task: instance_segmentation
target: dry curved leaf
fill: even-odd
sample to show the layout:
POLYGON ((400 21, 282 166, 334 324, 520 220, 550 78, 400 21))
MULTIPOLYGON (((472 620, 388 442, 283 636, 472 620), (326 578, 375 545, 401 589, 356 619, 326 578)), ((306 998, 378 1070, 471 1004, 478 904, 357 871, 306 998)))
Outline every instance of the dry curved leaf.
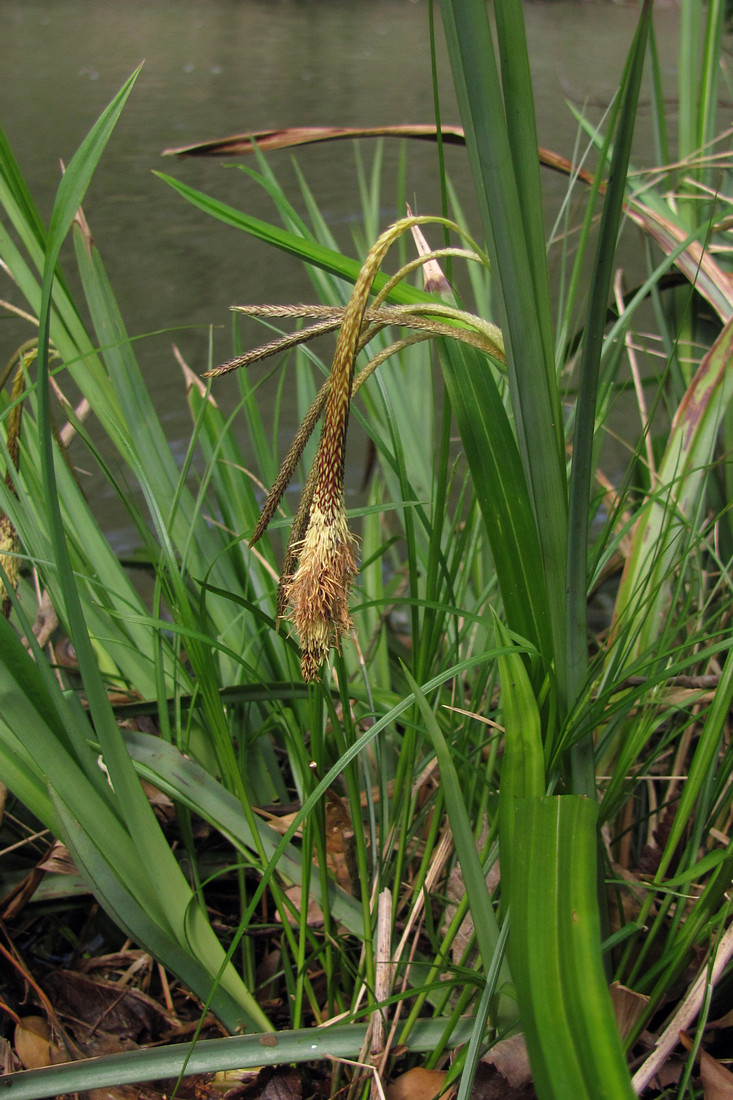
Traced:
POLYGON ((68 1061, 68 1055, 52 1040, 50 1028, 45 1018, 38 1016, 27 1016, 22 1018, 16 1026, 14 1034, 14 1043, 16 1055, 26 1069, 36 1069, 62 1063, 68 1061))
MULTIPOLYGON (((699 1060, 705 1100, 733 1100, 733 1074, 716 1059, 701 1048, 699 1049, 696 1056, 699 1060)), ((688 1050, 692 1050, 694 1043, 688 1032, 681 1032, 679 1038, 682 1045, 688 1050)))
POLYGON ((617 982, 613 982, 610 987, 610 991, 616 1020, 622 1040, 626 1039, 632 1032, 637 1022, 648 1006, 650 998, 626 987, 617 982))
POLYGON ((484 1056, 482 1061, 491 1065, 503 1076, 512 1089, 522 1088, 530 1082, 532 1078, 525 1038, 523 1033, 519 1033, 496 1043, 484 1056))
POLYGON ((700 1051, 701 1076, 705 1100, 733 1100, 733 1074, 719 1062, 705 1051, 700 1051))
POLYGON ((416 1067, 402 1074, 389 1084, 386 1090, 386 1100, 433 1100, 435 1096, 447 1097, 451 1090, 449 1089, 441 1093, 440 1090, 446 1076, 446 1071, 430 1070, 420 1067, 416 1067))

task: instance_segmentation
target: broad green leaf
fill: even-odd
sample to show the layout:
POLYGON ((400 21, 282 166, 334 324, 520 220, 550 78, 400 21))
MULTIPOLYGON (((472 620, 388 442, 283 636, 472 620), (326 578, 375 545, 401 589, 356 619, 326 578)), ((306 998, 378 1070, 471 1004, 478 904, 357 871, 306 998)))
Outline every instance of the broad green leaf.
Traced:
MULTIPOLYGON (((126 744, 142 776, 167 794, 175 801, 188 807, 228 838, 235 847, 250 853, 263 850, 267 859, 271 859, 281 838, 257 818, 258 840, 257 845, 237 799, 193 760, 159 738, 133 731, 126 731, 126 744)), ((362 915, 358 903, 333 883, 329 905, 332 916, 356 935, 362 927, 362 915)), ((299 885, 303 875, 302 860, 299 851, 292 846, 278 855, 277 874, 299 885)), ((315 875, 311 881, 311 896, 321 903, 320 881, 315 875)))
MULTIPOLYGON (((588 668, 588 538, 599 378, 608 303, 622 217, 633 135, 646 51, 648 29, 651 18, 651 2, 643 5, 639 24, 622 82, 622 97, 614 132, 614 146, 592 273, 588 312, 583 341, 570 484, 567 580, 567 673, 566 696, 569 706, 575 703, 586 685, 588 668)), ((592 736, 574 745, 571 754, 574 790, 591 798, 596 794, 592 736)), ((603 153, 612 137, 609 131, 603 153)))
MULTIPOLYGON (((54 802, 64 840, 77 867, 86 881, 94 885, 95 895, 120 928, 180 978, 204 1000, 208 1000, 212 1010, 231 1032, 246 1028, 269 1031, 269 1021, 230 963, 224 968, 225 954, 197 900, 191 895, 185 918, 186 934, 182 941, 125 880, 117 863, 122 846, 106 833, 102 822, 92 831, 77 818, 82 799, 76 799, 72 808, 56 796, 54 802)), ((127 845, 132 851, 133 845, 127 839, 127 845)))
POLYGON ((498 643, 507 648, 497 658, 501 688, 501 708, 504 731, 504 750, 501 767, 499 798, 499 839, 502 858, 502 895, 505 907, 512 908, 511 869, 511 853, 514 848, 514 832, 516 805, 517 800, 544 796, 546 790, 545 765, 539 710, 522 657, 517 649, 512 651, 510 638, 496 615, 495 628, 498 643))
MULTIPOLYGON (((524 86, 528 73, 520 0, 502 0, 497 26, 502 63, 500 80, 486 4, 481 0, 443 0, 441 7, 447 44, 484 233, 489 243, 493 277, 503 301, 505 347, 513 416, 544 570, 552 647, 540 649, 547 662, 554 661, 561 694, 565 689, 565 617, 567 506, 563 424, 555 370, 544 235, 536 209, 541 202, 537 169, 529 170, 529 157, 538 158, 536 133, 529 119, 511 136, 507 102, 510 89, 522 88, 523 100, 529 93, 524 86)), ((509 617, 509 627, 520 631, 520 626, 509 617)))
MULTIPOLYGON (((188 1074, 207 1074, 219 1071, 338 1058, 358 1058, 366 1037, 368 1025, 361 1023, 347 1023, 262 1035, 234 1036, 132 1051, 120 1054, 9 1075, 2 1079, 3 1095, 13 1100, 38 1100, 80 1090, 122 1085, 163 1078, 174 1078, 183 1071, 188 1074)), ((408 1051, 434 1051, 448 1023, 447 1019, 419 1021, 407 1043, 408 1051)), ((464 1019, 451 1027, 450 1041, 457 1045, 468 1041, 472 1033, 472 1019, 464 1019)))
POLYGON ((509 954, 536 1091, 540 1100, 571 1097, 575 1100, 620 1100, 633 1095, 601 958, 596 868, 597 804, 579 796, 566 796, 517 800, 511 865, 511 920, 509 954))

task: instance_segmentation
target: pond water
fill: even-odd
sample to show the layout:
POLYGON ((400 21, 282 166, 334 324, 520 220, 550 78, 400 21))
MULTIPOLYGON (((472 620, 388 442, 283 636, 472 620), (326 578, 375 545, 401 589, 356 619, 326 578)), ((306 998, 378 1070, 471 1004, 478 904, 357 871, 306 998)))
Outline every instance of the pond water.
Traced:
MULTIPOLYGON (((46 218, 59 177, 59 159, 68 160, 99 113, 141 60, 146 63, 85 200, 85 210, 131 335, 149 335, 135 345, 170 439, 183 449, 191 427, 181 377, 170 347, 175 342, 194 370, 205 370, 211 325, 217 360, 230 357, 229 306, 234 303, 309 300, 312 296, 305 274, 296 262, 198 213, 151 173, 158 168, 258 217, 276 220, 270 201, 251 179, 219 160, 163 160, 163 148, 245 131, 292 125, 374 125, 433 121, 427 0, 115 0, 2 0, 0 15, 0 120, 46 218)), ((550 2, 525 5, 541 144, 570 158, 577 130, 567 100, 597 117, 616 87, 637 17, 637 5, 550 2)), ((358 225, 360 207, 353 151, 347 142, 301 149, 297 157, 316 199, 345 251, 353 252, 351 232, 358 225)), ((410 147, 406 190, 422 213, 439 211, 435 152, 429 145, 410 147)), ((678 16, 673 5, 658 16, 660 47, 669 97, 674 97, 678 16)), ((393 204, 400 147, 386 144, 381 222, 388 224, 398 213, 393 204)), ((458 122, 446 55, 439 28, 438 62, 443 121, 458 122)), ((470 184, 463 150, 448 149, 448 169, 471 219, 470 184)), ((120 549, 126 548, 127 522, 112 496, 102 503, 105 524, 120 549)), ((4 317, 0 325, 0 360, 5 363, 29 333, 4 317)), ((290 152, 270 154, 271 166, 299 206, 290 152)), ((546 175, 548 218, 564 192, 564 180, 546 175)), ((652 155, 642 113, 638 157, 652 155)), ((235 393, 232 383, 223 379, 216 392, 220 402, 235 393)), ((0 275, 0 298, 14 295, 0 275)))

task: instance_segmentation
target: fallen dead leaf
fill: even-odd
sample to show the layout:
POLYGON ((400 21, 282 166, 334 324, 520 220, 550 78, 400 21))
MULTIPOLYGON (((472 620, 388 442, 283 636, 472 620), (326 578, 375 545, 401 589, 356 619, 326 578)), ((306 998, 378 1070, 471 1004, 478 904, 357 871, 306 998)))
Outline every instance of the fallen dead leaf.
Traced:
MULTIPOLYGON (((444 910, 442 928, 446 930, 455 915, 458 907, 465 895, 465 887, 461 865, 457 865, 451 870, 446 890, 449 903, 444 910)), ((454 963, 460 964, 476 936, 470 911, 462 922, 452 942, 451 953, 454 963)), ((488 892, 492 895, 500 883, 500 863, 497 859, 492 865, 486 878, 488 892)), ((476 848, 480 851, 485 843, 489 830, 488 816, 485 816, 476 848)), ((477 953, 474 946, 473 957, 477 953)))
POLYGON ((524 1034, 519 1033, 495 1044, 483 1057, 482 1062, 492 1065, 506 1080, 509 1085, 514 1089, 522 1087, 531 1081, 531 1072, 524 1034))
POLYGON ((118 1039, 138 1042, 154 1040, 179 1024, 178 1020, 164 1009, 157 1001, 140 990, 120 983, 87 976, 77 971, 58 969, 51 974, 48 984, 54 995, 54 1006, 97 1031, 113 1032, 118 1039))
MULTIPOLYGON (((704 1100, 733 1100, 733 1074, 716 1059, 701 1048, 696 1056, 699 1060, 704 1094, 704 1100)), ((688 1051, 692 1049, 693 1042, 690 1036, 685 1032, 680 1032, 679 1038, 681 1043, 688 1051)))
POLYGON ((733 1100, 733 1074, 719 1062, 705 1051, 700 1051, 700 1057, 701 1077, 703 1085, 705 1100, 733 1100))
POLYGON ((649 997, 636 992, 614 981, 610 987, 610 991, 616 1020, 622 1040, 626 1039, 632 1032, 638 1020, 649 1004, 649 997))
MULTIPOLYGON (((226 156, 253 153, 256 146, 261 151, 289 148, 300 145, 330 140, 371 137, 393 137, 437 141, 437 127, 431 124, 420 124, 363 128, 325 126, 311 127, 291 127, 270 130, 254 131, 163 150, 163 156, 226 156)), ((574 165, 564 157, 550 150, 539 147, 539 161, 547 167, 566 175, 575 174, 590 184, 594 178, 585 170, 574 165)), ((464 130, 458 126, 442 125, 441 130, 442 141, 446 144, 465 144, 464 130)))
POLYGON ((89 1090, 86 1094, 87 1100, 139 1100, 140 1094, 140 1089, 129 1086, 118 1086, 109 1088, 89 1090))
MULTIPOLYGON (((302 887, 295 885, 286 889, 285 893, 296 911, 288 917, 290 924, 297 925, 298 919, 295 913, 301 913, 302 901, 302 887)), ((317 901, 309 897, 307 908, 307 925, 311 927, 323 925, 324 920, 323 912, 317 901)), ((282 920, 279 911, 274 918, 278 923, 282 920)))
POLYGON ((435 1096, 446 1097, 452 1092, 450 1088, 444 1092, 440 1091, 446 1076, 446 1071, 430 1070, 420 1067, 415 1067, 402 1074, 389 1084, 386 1090, 386 1100, 433 1100, 435 1096))
POLYGON ((27 1016, 22 1018, 16 1026, 14 1036, 14 1043, 16 1055, 26 1069, 36 1069, 62 1063, 68 1061, 68 1055, 52 1040, 50 1028, 45 1018, 38 1016, 27 1016))
POLYGON ((303 1094, 303 1083, 300 1073, 291 1067, 265 1067, 259 1072, 254 1080, 248 1080, 225 1093, 221 1100, 302 1100, 303 1094))

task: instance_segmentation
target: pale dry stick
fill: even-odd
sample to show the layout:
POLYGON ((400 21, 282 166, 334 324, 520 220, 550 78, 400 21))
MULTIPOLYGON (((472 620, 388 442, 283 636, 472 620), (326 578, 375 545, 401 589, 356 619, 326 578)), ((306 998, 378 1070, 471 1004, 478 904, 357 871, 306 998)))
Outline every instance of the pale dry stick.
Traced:
MULTIPOLYGON (((348 1013, 343 1013, 328 1020, 323 1026, 328 1026, 340 1021, 344 1017, 348 1016, 355 1018, 359 1010, 362 1001, 367 994, 368 990, 366 982, 362 981, 354 1001, 348 1013)), ((367 1055, 370 1038, 371 1024, 370 1020, 362 1047, 359 1055, 360 1065, 367 1055)), ((376 879, 372 884, 369 906, 370 914, 373 913, 378 897, 377 893, 378 885, 376 879)), ((365 957, 365 946, 362 941, 359 963, 360 969, 365 957)))
MULTIPOLYGON (((424 888, 418 896, 414 906, 410 913, 400 941, 395 951, 391 955, 392 974, 402 956, 405 945, 413 927, 424 906, 426 893, 432 889, 444 867, 452 846, 452 835, 447 824, 426 877, 424 888)), ((402 1006, 400 1002, 397 1006, 379 1068, 379 1074, 383 1073, 385 1064, 392 1044, 402 1006)), ((360 1055, 360 1059, 365 1060, 372 1044, 372 1033, 376 1015, 372 1014, 360 1055)), ((424 780, 426 775, 437 766, 436 761, 424 768, 413 787, 413 792, 424 780)), ((367 990, 363 982, 351 1013, 354 1014, 367 990)), ((375 895, 376 883, 373 888, 370 909, 376 904, 377 900, 375 895)), ((406 973, 403 979, 403 988, 408 978, 406 973)))
POLYGON ((633 1076, 632 1085, 636 1095, 641 1095, 679 1042, 679 1034, 688 1029, 699 1013, 708 991, 714 988, 733 954, 733 924, 728 927, 715 954, 712 970, 708 961, 691 986, 680 1006, 655 1044, 655 1049, 633 1076))
POLYGON ((165 1004, 168 1011, 177 1016, 171 993, 166 971, 162 964, 158 963, 157 968, 163 991, 165 1004))
MULTIPOLYGON (((627 328, 624 339, 641 421, 641 425, 645 446, 648 466, 651 480, 655 480, 656 472, 651 434, 646 430, 648 422, 648 413, 635 351, 631 333, 627 328)), ((619 316, 623 314, 624 304, 624 295, 621 283, 622 271, 618 268, 614 282, 614 295, 619 316)))
POLYGON ((639 169, 634 174, 640 178, 649 177, 656 177, 653 182, 655 186, 669 175, 670 171, 686 170, 714 166, 722 161, 726 167, 731 157, 730 150, 726 149, 716 152, 705 152, 733 135, 733 128, 730 128, 710 139, 683 159, 671 163, 667 165, 655 166, 645 169, 639 169))
MULTIPOLYGON (((82 424, 88 417, 91 412, 91 406, 87 398, 83 398, 76 407, 74 411, 75 422, 69 420, 63 425, 59 431, 59 441, 63 447, 68 449, 72 441, 78 433, 78 429, 77 424, 82 424)), ((67 402, 59 390, 58 393, 59 397, 63 402, 67 402)), ((51 384, 55 386, 53 380, 51 384)))
POLYGON ((647 776, 645 782, 649 804, 647 819, 647 831, 646 844, 654 850, 658 849, 658 845, 655 838, 655 833, 660 823, 659 818, 659 803, 657 797, 654 781, 655 777, 651 776, 647 776))
POLYGON ((0 858, 5 857, 16 850, 41 838, 45 838, 51 835, 49 829, 42 829, 23 837, 14 843, 0 849, 0 858))
MULTIPOLYGON (((448 858, 453 847, 453 839, 449 824, 446 824, 426 876, 424 885, 409 915, 401 938, 393 954, 393 960, 395 968, 402 957, 408 938, 412 934, 412 930, 425 905, 425 900, 443 872, 448 858)), ((389 1033, 378 1069, 381 1076, 384 1072, 385 1066, 396 1032, 404 1000, 400 1000, 396 1006, 389 1033)), ((409 976, 410 966, 408 962, 402 981, 402 988, 405 989, 409 976)), ((417 930, 410 954, 410 964, 417 947, 417 930)))
MULTIPOLYGON (((371 1038, 370 1061, 372 1066, 383 1068, 386 1030, 383 1005, 391 994, 394 976, 395 964, 391 957, 392 901, 392 893, 388 888, 379 893, 376 938, 375 965, 375 986, 374 993, 376 1005, 371 1018, 371 1038)), ((376 1097, 376 1082, 380 1080, 379 1068, 372 1082, 372 1098, 376 1097)))
MULTIPOLYGON (((365 1064, 373 1044, 373 1036, 379 1015, 377 1010, 370 1015, 364 1040, 358 1055, 358 1064, 365 1064)), ((372 884, 369 906, 371 914, 377 906, 377 959, 379 958, 380 906, 382 902, 382 896, 377 894, 378 884, 376 879, 372 884)), ((362 1000, 368 993, 367 983, 363 980, 351 1011, 355 1015, 362 1000)), ((349 1100, 351 1100, 354 1088, 354 1082, 349 1091, 349 1100)), ((362 945, 361 959, 364 959, 364 945, 362 945)), ((390 896, 390 926, 391 924, 391 894, 390 896)), ((389 943, 385 954, 389 956, 389 943)), ((378 980, 375 973, 375 985, 378 980)))

